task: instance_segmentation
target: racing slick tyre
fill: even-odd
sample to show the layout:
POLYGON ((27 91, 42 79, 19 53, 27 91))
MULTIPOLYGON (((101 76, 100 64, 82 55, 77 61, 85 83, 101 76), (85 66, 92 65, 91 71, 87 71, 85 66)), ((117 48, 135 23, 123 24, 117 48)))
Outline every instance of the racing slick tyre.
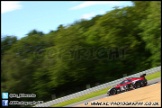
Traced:
POLYGON ((142 81, 141 83, 141 87, 143 87, 147 85, 147 82, 146 81, 142 81))
POLYGON ((136 89, 141 87, 141 84, 138 82, 137 81, 134 85, 135 90, 136 89))
POLYGON ((126 85, 128 86, 128 91, 135 89, 134 88, 133 84, 126 85))
POLYGON ((146 85, 147 87, 147 80, 146 80, 143 82, 145 87, 146 85))
POLYGON ((110 95, 108 96, 113 95, 117 94, 117 90, 114 88, 110 90, 109 94, 110 95))

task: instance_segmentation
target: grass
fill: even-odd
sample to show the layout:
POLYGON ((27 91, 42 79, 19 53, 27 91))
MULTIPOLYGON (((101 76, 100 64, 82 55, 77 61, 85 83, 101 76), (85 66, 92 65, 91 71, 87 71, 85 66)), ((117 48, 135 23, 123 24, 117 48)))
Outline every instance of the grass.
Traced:
POLYGON ((90 98, 104 94, 105 94, 110 87, 97 91, 84 95, 70 100, 60 103, 54 105, 51 107, 60 107, 68 105, 74 103, 82 101, 90 98))
POLYGON ((161 76, 161 72, 157 72, 152 74, 146 75, 145 79, 146 78, 148 80, 154 79, 160 77, 161 76))
MULTIPOLYGON (((107 90, 111 87, 107 87, 109 88, 101 89, 101 90, 90 93, 76 98, 74 98, 70 100, 65 101, 51 106, 52 107, 61 107, 71 104, 85 100, 90 98, 105 94, 106 92, 107 94, 107 90)), ((146 79, 149 80, 157 78, 161 76, 161 72, 157 72, 152 74, 146 75, 146 79)))

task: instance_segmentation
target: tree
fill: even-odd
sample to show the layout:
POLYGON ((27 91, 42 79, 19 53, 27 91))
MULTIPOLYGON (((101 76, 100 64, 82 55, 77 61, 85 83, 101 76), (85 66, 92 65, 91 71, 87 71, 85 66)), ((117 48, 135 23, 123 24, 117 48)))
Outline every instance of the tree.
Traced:
POLYGON ((144 31, 141 34, 141 35, 143 39, 146 43, 146 50, 149 50, 151 52, 152 56, 150 58, 152 62, 152 66, 159 66, 161 61, 161 52, 160 54, 161 48, 161 2, 159 1, 152 1, 150 4, 149 8, 147 10, 147 17, 145 20, 144 18, 141 24, 140 23, 140 28, 144 31))
POLYGON ((9 50, 13 44, 17 42, 17 40, 16 36, 7 36, 3 38, 2 37, 1 44, 1 57, 5 52, 5 51, 9 50))

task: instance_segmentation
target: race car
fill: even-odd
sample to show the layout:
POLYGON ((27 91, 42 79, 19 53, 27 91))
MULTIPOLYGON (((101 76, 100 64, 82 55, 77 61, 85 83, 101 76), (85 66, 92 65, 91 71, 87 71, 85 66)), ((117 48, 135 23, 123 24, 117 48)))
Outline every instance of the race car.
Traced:
POLYGON ((146 86, 147 84, 147 79, 145 78, 146 74, 141 75, 140 77, 136 77, 128 78, 125 79, 120 83, 113 87, 108 90, 107 94, 108 96, 117 94, 123 92, 135 89, 146 86))

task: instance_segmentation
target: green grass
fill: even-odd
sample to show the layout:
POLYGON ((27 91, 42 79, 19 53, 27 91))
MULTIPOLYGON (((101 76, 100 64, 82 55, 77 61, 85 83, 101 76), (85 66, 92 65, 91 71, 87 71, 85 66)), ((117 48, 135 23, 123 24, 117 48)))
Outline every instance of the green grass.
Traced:
MULTIPOLYGON (((71 104, 85 100, 96 96, 102 95, 108 92, 106 91, 111 87, 107 87, 109 88, 102 89, 98 91, 93 92, 79 97, 75 98, 72 99, 64 102, 53 105, 50 107, 61 107, 71 104)), ((149 80, 160 77, 161 76, 161 72, 157 72, 152 74, 146 75, 146 79, 149 80)))
POLYGON ((90 98, 104 94, 105 94, 110 87, 97 91, 84 95, 70 100, 60 103, 54 105, 51 107, 60 107, 68 105, 74 103, 82 101, 90 98))
POLYGON ((161 72, 157 72, 152 74, 146 75, 146 79, 149 80, 160 77, 161 76, 161 72))

